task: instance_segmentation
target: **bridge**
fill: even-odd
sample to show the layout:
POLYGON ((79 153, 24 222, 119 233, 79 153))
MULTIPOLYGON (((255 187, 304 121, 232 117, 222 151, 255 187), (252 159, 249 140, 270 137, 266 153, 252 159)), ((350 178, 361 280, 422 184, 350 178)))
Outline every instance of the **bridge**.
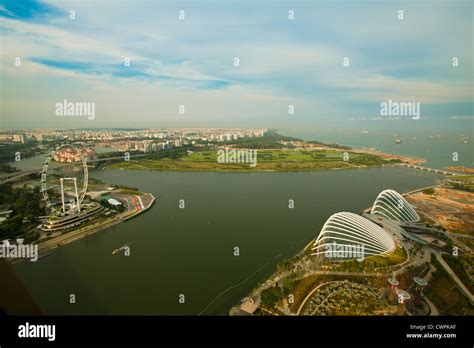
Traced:
MULTIPOLYGON (((0 184, 1 184, 16 180, 22 177, 32 174, 41 174, 42 168, 33 169, 22 171, 17 171, 9 173, 0 174, 0 184)), ((124 160, 124 156, 119 156, 115 157, 111 157, 101 158, 95 160, 91 160, 87 161, 87 164, 91 164, 93 163, 119 159, 124 160)), ((54 163, 54 168, 56 169, 64 167, 73 165, 75 163, 54 163)), ((143 157, 148 155, 146 154, 138 154, 136 155, 129 155, 130 159, 138 157, 143 157)))
POLYGON ((33 169, 35 170, 19 171, 13 172, 0 175, 0 184, 1 184, 18 179, 18 178, 32 174, 39 174, 41 171, 41 169, 33 169))
MULTIPOLYGON (((87 161, 88 164, 91 163, 106 161, 111 160, 115 160, 120 159, 125 161, 124 156, 118 156, 114 157, 110 157, 100 158, 95 160, 91 160, 87 161)), ((150 154, 148 153, 144 153, 146 154, 142 154, 130 155, 129 158, 144 157, 150 154)))
POLYGON ((457 174, 452 172, 426 167, 408 164, 406 163, 399 163, 401 164, 396 164, 396 165, 405 167, 417 169, 429 172, 433 172, 438 174, 442 174, 448 176, 459 175, 457 174))

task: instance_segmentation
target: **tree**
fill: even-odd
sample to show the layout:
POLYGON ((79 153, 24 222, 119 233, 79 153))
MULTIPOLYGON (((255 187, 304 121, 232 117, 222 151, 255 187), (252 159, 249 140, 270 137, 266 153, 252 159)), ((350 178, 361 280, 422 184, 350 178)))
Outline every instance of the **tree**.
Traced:
POLYGON ((271 288, 263 291, 261 295, 261 300, 263 304, 269 307, 272 307, 280 298, 277 288, 271 288))
POLYGON ((290 279, 287 277, 282 279, 282 288, 285 293, 287 293, 291 292, 294 288, 294 282, 290 279))

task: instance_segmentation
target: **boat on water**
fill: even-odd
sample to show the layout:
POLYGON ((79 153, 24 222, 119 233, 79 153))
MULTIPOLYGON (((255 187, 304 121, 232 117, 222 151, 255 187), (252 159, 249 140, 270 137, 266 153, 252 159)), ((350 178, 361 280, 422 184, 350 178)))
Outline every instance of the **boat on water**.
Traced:
POLYGON ((402 142, 400 139, 396 139, 396 144, 401 144, 402 142))
POLYGON ((127 244, 125 245, 124 245, 119 248, 114 250, 112 253, 114 255, 120 252, 125 250, 125 249, 130 246, 127 244))

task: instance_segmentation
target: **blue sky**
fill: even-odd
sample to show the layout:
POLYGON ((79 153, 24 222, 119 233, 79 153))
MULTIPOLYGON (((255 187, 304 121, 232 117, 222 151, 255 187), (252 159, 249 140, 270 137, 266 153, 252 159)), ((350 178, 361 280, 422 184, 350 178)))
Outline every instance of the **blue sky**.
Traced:
POLYGON ((356 122, 380 122, 380 103, 388 100, 421 102, 422 122, 431 122, 440 117, 473 117, 472 55, 473 17, 473 1, 258 1, 90 1, 0 1, 1 31, 1 127, 128 127, 211 126, 324 127, 336 123, 347 125, 356 122), (54 104, 63 100, 96 102, 96 116, 94 120, 55 117, 54 104), (288 104, 295 105, 295 115, 288 115, 288 104), (459 58, 459 67, 452 67, 452 57, 459 58), (178 114, 179 104, 185 105, 185 114, 178 114), (294 20, 287 19, 289 9, 295 12, 294 20), (16 56, 22 59, 21 67, 14 66, 16 56), (345 56, 351 61, 348 67, 341 65, 345 56), (185 20, 178 19, 180 9, 185 11, 185 20), (404 11, 403 21, 397 18, 399 9, 404 11), (239 57, 240 67, 234 67, 234 57, 239 57), (124 58, 130 58, 130 66, 124 66, 124 58), (75 11, 75 19, 69 19, 71 9, 75 11))

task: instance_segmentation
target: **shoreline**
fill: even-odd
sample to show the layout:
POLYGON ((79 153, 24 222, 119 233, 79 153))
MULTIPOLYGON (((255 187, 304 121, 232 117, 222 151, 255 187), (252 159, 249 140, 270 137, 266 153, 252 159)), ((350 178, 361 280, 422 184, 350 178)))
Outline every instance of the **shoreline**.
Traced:
MULTIPOLYGON (((279 277, 278 270, 277 270, 268 277, 261 281, 261 285, 251 290, 245 297, 241 299, 233 305, 228 312, 230 316, 234 315, 241 305, 243 300, 247 298, 254 298, 256 294, 258 294, 266 288, 264 285, 270 283, 279 277)), ((290 261, 299 255, 303 255, 306 251, 314 242, 318 237, 319 233, 315 237, 310 240, 304 247, 293 255, 289 260, 290 261)), ((418 188, 401 194, 404 197, 413 194, 417 193, 430 188, 435 188, 439 186, 435 184, 430 186, 418 188)), ((359 213, 366 213, 371 211, 372 207, 364 209, 359 213)), ((313 273, 316 274, 320 271, 322 275, 325 272, 320 270, 313 273)))
POLYGON ((176 172, 199 173, 289 173, 300 172, 323 171, 334 171, 345 170, 362 169, 375 168, 394 167, 400 163, 392 163, 372 165, 358 165, 347 163, 345 167, 323 168, 318 167, 306 168, 296 168, 290 169, 286 168, 268 169, 258 168, 258 165, 250 169, 243 168, 225 169, 208 168, 204 169, 186 168, 177 168, 171 169, 167 168, 125 167, 120 167, 113 165, 105 166, 103 170, 116 170, 123 171, 121 170, 140 171, 167 172, 176 172))
POLYGON ((256 162, 256 166, 252 167, 247 163, 241 163, 236 161, 228 163, 221 163, 216 159, 211 159, 215 155, 214 151, 207 150, 194 152, 191 156, 196 156, 196 158, 183 157, 171 159, 167 158, 153 159, 144 158, 136 161, 107 164, 101 169, 166 171, 171 172, 199 172, 232 173, 279 172, 300 172, 330 170, 340 170, 358 168, 373 168, 398 165, 396 164, 420 165, 427 163, 426 159, 382 152, 372 148, 365 148, 343 149, 308 143, 305 143, 294 148, 254 149, 260 152, 264 160, 256 162), (344 160, 345 154, 356 156, 353 160, 344 160), (268 153, 272 156, 270 161, 266 157, 268 153), (212 157, 203 161, 202 156, 212 157), (312 157, 320 153, 322 158, 312 157), (362 155, 362 160, 358 158, 362 155))
POLYGON ((189 173, 291 173, 300 172, 323 171, 333 171, 344 170, 359 169, 376 168, 391 167, 395 165, 378 165, 376 166, 356 166, 340 168, 309 168, 305 169, 303 168, 288 170, 289 169, 281 170, 259 170, 255 169, 247 170, 223 170, 207 169, 203 170, 187 169, 177 169, 169 170, 171 169, 149 168, 118 168, 114 167, 110 168, 108 167, 104 170, 120 170, 141 171, 164 172, 173 172, 180 173, 184 172, 189 173))
POLYGON ((120 214, 114 220, 104 223, 89 230, 80 232, 74 231, 67 232, 42 243, 38 243, 38 257, 40 258, 45 256, 55 249, 56 249, 64 245, 83 238, 101 231, 108 228, 119 224, 127 221, 147 211, 152 207, 156 200, 152 193, 144 193, 151 198, 150 202, 142 209, 131 213, 127 211, 120 214))

